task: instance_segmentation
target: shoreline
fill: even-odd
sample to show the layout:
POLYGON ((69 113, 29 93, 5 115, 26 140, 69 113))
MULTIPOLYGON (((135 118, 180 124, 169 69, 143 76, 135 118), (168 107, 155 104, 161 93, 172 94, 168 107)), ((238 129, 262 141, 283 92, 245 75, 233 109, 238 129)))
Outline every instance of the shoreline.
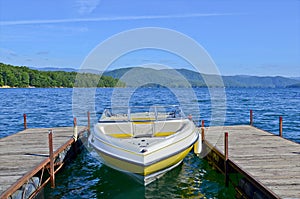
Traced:
POLYGON ((4 86, 0 86, 0 89, 7 89, 20 88, 37 88, 33 86, 25 87, 13 87, 5 85, 4 86))

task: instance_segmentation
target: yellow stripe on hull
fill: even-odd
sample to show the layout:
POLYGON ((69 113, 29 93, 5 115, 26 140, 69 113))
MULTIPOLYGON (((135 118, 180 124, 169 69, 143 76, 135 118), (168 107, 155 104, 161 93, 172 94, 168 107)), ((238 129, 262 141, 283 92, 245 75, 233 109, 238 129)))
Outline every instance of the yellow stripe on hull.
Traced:
MULTIPOLYGON (((129 138, 133 137, 133 134, 119 133, 113 133, 109 134, 106 135, 108 135, 115 138, 129 138)), ((153 135, 156 137, 164 137, 172 135, 176 133, 177 132, 157 132, 153 135)))
POLYGON ((153 124, 153 121, 133 121, 135 122, 131 122, 134 124, 153 124))
POLYGON ((106 134, 108 135, 115 138, 129 138, 133 137, 133 134, 118 133, 114 133, 116 134, 106 134))
POLYGON ((172 135, 176 133, 177 132, 157 132, 153 135, 156 137, 164 137, 172 135))
POLYGON ((192 149, 193 145, 185 150, 175 155, 161 161, 153 164, 149 166, 145 167, 115 158, 100 152, 101 157, 102 157, 107 164, 125 171, 138 174, 143 175, 145 176, 156 172, 169 167, 181 161, 189 152, 192 149))

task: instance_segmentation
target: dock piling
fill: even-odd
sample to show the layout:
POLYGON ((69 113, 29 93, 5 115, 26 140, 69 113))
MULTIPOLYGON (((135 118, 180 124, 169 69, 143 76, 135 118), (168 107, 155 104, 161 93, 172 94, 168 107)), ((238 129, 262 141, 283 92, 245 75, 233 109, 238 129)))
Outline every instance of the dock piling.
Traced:
POLYGON ((282 116, 280 116, 279 119, 279 136, 282 137, 283 135, 282 136, 283 130, 283 123, 282 116))
POLYGON ((229 184, 229 180, 228 167, 228 132, 225 132, 224 139, 224 144, 225 160, 225 184, 227 188, 229 184))
POLYGON ((205 136, 204 127, 204 120, 202 120, 201 130, 202 142, 205 140, 205 136))
POLYGON ((74 123, 73 132, 73 137, 75 141, 77 141, 78 135, 77 124, 77 120, 75 116, 74 118, 73 125, 74 123))
POLYGON ((87 131, 90 132, 90 112, 89 111, 87 112, 88 122, 87 131))
POLYGON ((48 138, 49 142, 49 150, 50 166, 50 176, 51 188, 55 188, 55 181, 54 166, 54 158, 53 145, 53 141, 52 130, 53 129, 49 130, 48 138))
POLYGON ((24 130, 28 129, 27 128, 27 115, 25 114, 23 114, 24 122, 24 130))
POLYGON ((250 125, 253 126, 253 110, 250 110, 250 125))

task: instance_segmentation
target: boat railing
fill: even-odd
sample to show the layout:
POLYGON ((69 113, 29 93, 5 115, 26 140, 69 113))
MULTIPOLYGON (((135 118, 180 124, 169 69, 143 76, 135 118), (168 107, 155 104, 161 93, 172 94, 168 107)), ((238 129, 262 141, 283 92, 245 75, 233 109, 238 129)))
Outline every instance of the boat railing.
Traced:
POLYGON ((170 105, 168 106, 141 106, 119 107, 110 107, 105 109, 99 122, 106 121, 115 121, 122 122, 120 121, 133 122, 138 122, 157 121, 168 120, 181 119, 185 118, 184 114, 180 107, 177 105, 170 105))

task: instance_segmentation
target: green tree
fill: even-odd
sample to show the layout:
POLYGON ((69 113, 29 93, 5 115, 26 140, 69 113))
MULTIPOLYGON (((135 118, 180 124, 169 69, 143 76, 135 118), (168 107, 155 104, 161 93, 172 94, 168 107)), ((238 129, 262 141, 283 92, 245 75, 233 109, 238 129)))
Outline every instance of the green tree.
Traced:
POLYGON ((28 73, 23 71, 21 74, 21 84, 18 86, 23 87, 28 87, 29 85, 29 74, 28 73))
POLYGON ((18 81, 15 75, 11 70, 7 70, 6 73, 6 77, 5 75, 6 81, 6 85, 11 86, 9 87, 14 87, 18 85, 18 81))
POLYGON ((4 86, 4 80, 3 82, 2 71, 0 74, 0 86, 4 86))

